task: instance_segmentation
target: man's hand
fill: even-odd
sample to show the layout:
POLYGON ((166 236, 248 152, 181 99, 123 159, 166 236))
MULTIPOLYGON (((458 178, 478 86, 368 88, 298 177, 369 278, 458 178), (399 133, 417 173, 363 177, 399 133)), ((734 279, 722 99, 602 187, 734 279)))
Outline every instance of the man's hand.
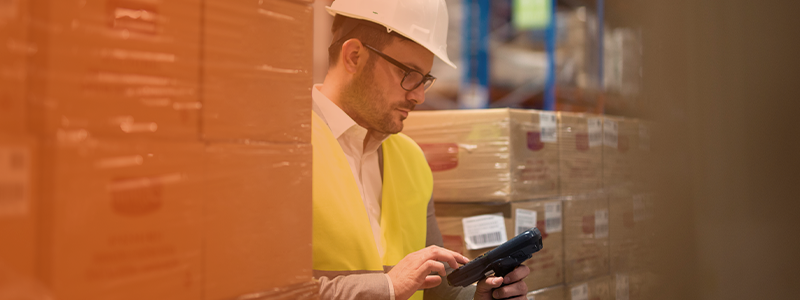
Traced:
POLYGON ((469 261, 466 257, 456 252, 452 251, 436 246, 430 246, 410 254, 405 257, 395 266, 388 273, 395 291, 395 299, 400 300, 404 300, 410 298, 417 290, 430 288, 438 286, 442 281, 441 277, 429 274, 436 272, 442 276, 446 276, 445 266, 440 262, 448 263, 451 268, 455 269, 459 267, 459 263, 464 264, 469 261))
POLYGON ((530 273, 530 269, 525 265, 521 265, 504 277, 489 277, 478 282, 474 298, 476 300, 510 299, 526 300, 527 286, 522 280, 530 273), (507 285, 500 287, 503 284, 507 285))

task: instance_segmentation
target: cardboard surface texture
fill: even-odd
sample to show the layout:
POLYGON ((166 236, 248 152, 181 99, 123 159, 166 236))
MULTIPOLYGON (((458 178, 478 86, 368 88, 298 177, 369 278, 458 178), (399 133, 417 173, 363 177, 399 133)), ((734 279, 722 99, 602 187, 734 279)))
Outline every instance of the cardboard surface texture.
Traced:
MULTIPOLYGON (((564 260, 563 235, 563 230, 550 231, 546 225, 545 208, 546 204, 553 203, 557 203, 561 206, 561 199, 552 199, 537 201, 516 202, 511 204, 512 212, 514 216, 513 224, 518 224, 517 220, 519 209, 535 211, 537 216, 536 226, 542 234, 543 249, 533 255, 531 259, 527 260, 524 264, 530 268, 531 272, 525 280, 529 290, 537 290, 543 288, 560 284, 564 282, 563 265, 564 260)), ((561 217, 561 212, 558 212, 559 218, 561 217)), ((515 230, 518 232, 522 228, 515 230)))
POLYGON ((312 66, 313 11, 311 5, 282 0, 248 1, 206 0, 205 5, 204 29, 202 137, 208 140, 255 140, 273 142, 310 142, 312 66))
POLYGON ((653 204, 654 196, 650 193, 637 192, 626 189, 614 189, 609 192, 609 225, 610 233, 609 237, 610 267, 612 272, 625 271, 646 270, 651 268, 654 261, 652 245, 653 225, 653 204))
POLYGON ((602 164, 603 154, 602 117, 596 115, 559 112, 559 153, 560 157, 559 170, 559 180, 561 195, 566 195, 573 193, 598 190, 602 188, 603 165, 602 164))
POLYGON ((200 103, 198 98, 201 0, 152 1, 107 0, 30 0, 33 23, 30 42, 36 50, 31 59, 29 82, 29 124, 32 130, 44 136, 51 136, 57 129, 86 130, 93 135, 105 138, 138 137, 190 140, 197 139, 200 103))
POLYGON ((434 200, 441 202, 506 202, 552 196, 558 194, 558 139, 555 114, 543 114, 554 118, 543 127, 542 112, 529 110, 499 109, 481 110, 435 111, 413 112, 405 122, 404 132, 417 142, 424 152, 434 174, 434 200))
POLYGON ((78 136, 61 136, 46 143, 43 165, 43 227, 44 237, 42 271, 43 281, 57 299, 198 299, 202 296, 203 198, 204 179, 201 171, 204 159, 202 144, 192 144, 115 140, 100 140, 78 136))
MULTIPOLYGON (((556 286, 549 287, 547 288, 539 289, 528 292, 526 296, 527 300, 565 300, 565 285, 558 285, 556 286)), ((530 285, 528 290, 531 290, 530 285)))
POLYGON ((205 172, 207 179, 205 241, 205 299, 215 300, 230 299, 243 295, 311 281, 312 276, 311 221, 311 146, 307 144, 274 144, 252 145, 230 144, 211 144, 205 148, 209 159, 205 172), (293 266, 288 269, 280 266, 293 266))
POLYGON ((609 273, 609 224, 608 199, 606 195, 597 193, 565 197, 563 202, 564 210, 564 251, 565 255, 564 266, 565 282, 569 283, 584 280, 609 273))
POLYGON ((627 186, 634 183, 634 167, 636 155, 639 150, 639 125, 636 120, 627 118, 604 116, 603 119, 604 125, 603 130, 604 134, 603 151, 603 187, 607 188, 623 186, 627 186))
POLYGON ((0 133, 13 134, 24 134, 26 129, 26 108, 25 99, 27 64, 26 58, 30 48, 27 37, 27 28, 29 20, 27 0, 0 1, 0 133))
POLYGON ((615 295, 611 286, 612 280, 608 275, 599 277, 588 280, 567 285, 567 297, 564 299, 573 300, 610 300, 615 299, 615 295))
POLYGON ((0 249, 0 273, 7 272, 23 278, 33 279, 36 272, 36 257, 38 242, 38 189, 36 183, 36 178, 39 166, 37 141, 31 137, 19 137, 0 134, 0 241, 3 241, 3 245, 0 249))
POLYGON ((435 203, 436 219, 443 237, 444 247, 454 251, 460 253, 470 259, 476 258, 482 254, 489 251, 495 247, 490 247, 468 250, 462 219, 482 215, 502 215, 506 231, 506 235, 509 239, 514 236, 513 221, 511 207, 509 204, 480 204, 476 203, 466 204, 444 203, 435 203))

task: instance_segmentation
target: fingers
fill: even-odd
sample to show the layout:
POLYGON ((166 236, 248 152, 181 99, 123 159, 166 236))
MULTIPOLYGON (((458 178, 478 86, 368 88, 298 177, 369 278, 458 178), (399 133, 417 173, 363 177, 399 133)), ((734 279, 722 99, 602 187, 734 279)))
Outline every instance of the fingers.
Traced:
POLYGON ((432 288, 438 286, 442 283, 442 277, 435 275, 430 275, 426 277, 424 282, 420 288, 421 289, 425 289, 432 288))
POLYGON ((459 263, 464 264, 470 260, 458 253, 453 251, 436 246, 431 246, 425 249, 425 260, 432 260, 441 261, 449 264, 451 268, 456 269, 459 267, 459 263))
POLYGON ((529 267, 523 264, 518 267, 504 277, 504 284, 508 284, 522 280, 530 274, 530 270, 529 267))
POLYGON ((426 276, 432 272, 435 272, 442 276, 447 276, 446 271, 444 265, 441 263, 436 261, 428 260, 417 270, 419 275, 426 275, 426 276))
POLYGON ((476 294, 487 294, 491 293, 492 289, 499 287, 503 284, 503 277, 490 277, 482 280, 478 282, 476 290, 476 294))
POLYGON ((527 286, 524 281, 520 281, 495 289, 492 293, 492 297, 495 299, 501 299, 512 298, 521 296, 524 297, 527 292, 527 286))

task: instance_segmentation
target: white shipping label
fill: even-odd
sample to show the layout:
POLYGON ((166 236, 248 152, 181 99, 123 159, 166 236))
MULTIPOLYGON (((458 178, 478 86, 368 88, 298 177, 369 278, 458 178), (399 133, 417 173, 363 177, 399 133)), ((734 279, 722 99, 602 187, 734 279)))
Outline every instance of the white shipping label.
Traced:
POLYGON ((557 202, 551 202, 545 204, 545 231, 549 233, 562 232, 562 205, 560 201, 557 202))
POLYGON ((648 126, 643 124, 639 124, 639 149, 645 151, 649 151, 650 149, 650 133, 649 128, 648 126))
POLYGON ((609 217, 607 208, 602 210, 595 210, 595 238, 607 238, 609 233, 609 217))
POLYGON ((489 215, 481 215, 462 219, 465 241, 468 249, 473 250, 490 247, 498 246, 507 241, 507 237, 504 219, 502 214, 493 214, 489 215))
POLYGON ((571 289, 571 300, 588 300, 589 298, 589 292, 588 285, 589 284, 586 283, 576 286, 571 289))
POLYGON ((629 283, 628 276, 624 274, 616 274, 616 300, 628 300, 629 298, 629 283))
POLYGON ((28 195, 30 188, 30 181, 29 177, 30 167, 30 154, 27 148, 21 147, 0 147, 0 216, 26 214, 28 211, 28 195))
POLYGON ((522 209, 515 209, 515 226, 516 230, 515 232, 515 236, 520 234, 529 229, 536 227, 537 219, 537 212, 532 210, 522 209))
POLYGON ((557 143, 557 118, 555 113, 541 112, 539 116, 540 137, 540 141, 544 143, 557 143))
POLYGON ((603 141, 602 133, 602 121, 598 118, 589 118, 587 121, 588 128, 587 129, 589 147, 594 147, 602 145, 603 141))
POLYGON ((609 119, 605 119, 603 126, 603 144, 610 147, 614 148, 618 148, 618 123, 615 121, 609 119))

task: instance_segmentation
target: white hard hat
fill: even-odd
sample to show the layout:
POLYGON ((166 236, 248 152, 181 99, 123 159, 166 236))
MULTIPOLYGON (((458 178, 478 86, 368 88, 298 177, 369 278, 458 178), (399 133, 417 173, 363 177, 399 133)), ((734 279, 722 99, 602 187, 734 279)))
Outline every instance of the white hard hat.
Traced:
POLYGON ((336 0, 326 9, 332 15, 340 14, 351 18, 369 21, 385 26, 388 32, 394 31, 421 45, 452 67, 457 68, 448 58, 446 46, 448 27, 448 14, 446 5, 444 0, 336 0))

